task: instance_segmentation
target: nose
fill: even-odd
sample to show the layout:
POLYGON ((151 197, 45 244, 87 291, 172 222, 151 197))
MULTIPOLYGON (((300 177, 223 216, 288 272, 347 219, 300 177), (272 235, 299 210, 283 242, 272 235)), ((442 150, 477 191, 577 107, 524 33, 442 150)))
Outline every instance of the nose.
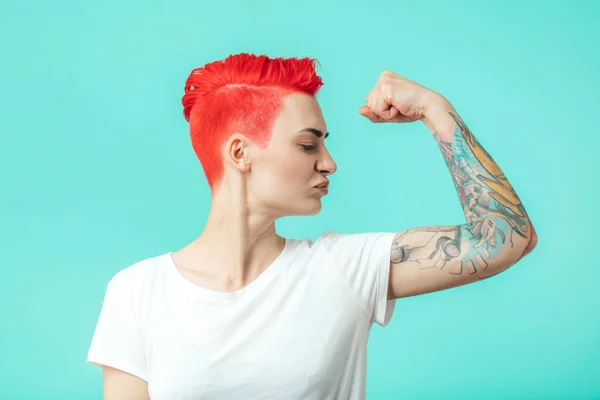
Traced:
POLYGON ((337 166, 328 151, 325 151, 325 156, 317 161, 316 168, 319 173, 325 176, 330 175, 336 172, 337 166))

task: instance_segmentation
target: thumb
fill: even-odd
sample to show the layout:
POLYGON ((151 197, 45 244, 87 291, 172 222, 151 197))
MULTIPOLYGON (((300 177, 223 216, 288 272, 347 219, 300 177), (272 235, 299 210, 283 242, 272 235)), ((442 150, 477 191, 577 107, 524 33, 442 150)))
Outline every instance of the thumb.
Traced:
POLYGON ((400 113, 398 109, 397 108, 392 106, 389 110, 389 119, 393 119, 399 115, 400 113))

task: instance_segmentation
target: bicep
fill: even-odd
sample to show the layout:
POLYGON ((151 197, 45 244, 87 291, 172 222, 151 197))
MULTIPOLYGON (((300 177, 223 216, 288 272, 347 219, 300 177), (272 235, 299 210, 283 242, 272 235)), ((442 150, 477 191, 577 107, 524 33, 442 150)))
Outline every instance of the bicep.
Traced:
POLYGON ((451 288, 478 281, 496 274, 516 261, 515 251, 505 251, 511 246, 499 246, 498 241, 506 241, 507 237, 497 236, 497 232, 489 232, 484 241, 474 236, 467 225, 458 225, 454 226, 435 226, 410 229, 396 234, 393 241, 390 256, 390 274, 388 294, 388 298, 396 298, 412 296, 451 288))
POLYGON ((106 366, 103 366, 103 391, 105 400, 149 400, 148 385, 146 381, 136 376, 114 368, 106 366))

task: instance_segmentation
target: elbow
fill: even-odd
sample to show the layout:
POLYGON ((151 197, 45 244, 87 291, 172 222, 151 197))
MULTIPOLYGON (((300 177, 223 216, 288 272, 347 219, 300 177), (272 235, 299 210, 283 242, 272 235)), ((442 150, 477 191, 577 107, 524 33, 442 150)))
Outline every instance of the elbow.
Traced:
POLYGON ((521 258, 524 256, 528 254, 537 246, 538 238, 537 234, 533 226, 534 225, 530 225, 531 229, 531 234, 528 245, 526 247, 521 258))
POLYGON ((531 235, 526 246, 521 245, 512 249, 511 251, 503 254, 502 256, 490 261, 496 261, 494 264, 490 263, 488 266, 494 265, 494 267, 489 269, 488 274, 482 279, 485 279, 498 274, 506 270, 511 267, 528 254, 536 247, 538 239, 536 232, 532 225, 530 225, 532 230, 531 235))
POLYGON ((530 245, 527 247, 531 247, 532 249, 537 245, 538 237, 533 225, 531 225, 532 235, 531 233, 530 245))
POLYGON ((515 262, 520 260, 527 255, 532 252, 535 247, 537 246, 538 238, 537 234, 533 226, 533 225, 530 224, 531 230, 531 232, 528 243, 520 255, 515 262))

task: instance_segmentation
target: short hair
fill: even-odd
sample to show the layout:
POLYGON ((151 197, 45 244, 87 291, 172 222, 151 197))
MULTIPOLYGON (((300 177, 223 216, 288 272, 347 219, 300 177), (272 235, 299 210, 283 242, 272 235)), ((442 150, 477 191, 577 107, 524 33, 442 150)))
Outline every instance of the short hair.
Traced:
POLYGON ((264 55, 241 53, 229 56, 223 60, 213 62, 192 70, 186 81, 184 95, 182 99, 184 117, 189 123, 192 146, 202 166, 210 187, 214 194, 215 184, 219 182, 223 175, 223 161, 221 157, 221 146, 235 131, 245 135, 263 148, 270 142, 273 123, 281 108, 283 99, 286 95, 297 92, 306 94, 314 97, 323 84, 322 79, 316 73, 317 60, 312 58, 270 58, 264 55))

